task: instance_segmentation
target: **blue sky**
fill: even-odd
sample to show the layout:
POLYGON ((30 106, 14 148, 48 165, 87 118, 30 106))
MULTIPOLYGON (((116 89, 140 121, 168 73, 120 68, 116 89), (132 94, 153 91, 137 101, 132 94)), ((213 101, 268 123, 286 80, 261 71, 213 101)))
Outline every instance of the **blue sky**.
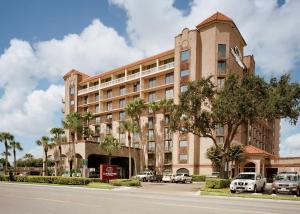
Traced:
MULTIPOLYGON (((300 75, 298 71, 300 66, 300 33, 295 31, 300 25, 298 12, 300 8, 299 1, 272 0, 268 1, 246 1, 230 0, 226 1, 216 0, 212 1, 194 0, 137 1, 127 0, 75 0, 30 0, 26 1, 8 0, 0 0, 0 111, 0 131, 9 131, 16 135, 18 141, 22 143, 24 150, 20 155, 29 152, 40 155, 40 149, 36 147, 34 143, 36 139, 46 134, 50 127, 60 126, 62 116, 60 99, 63 95, 62 75, 73 68, 92 74, 101 72, 173 47, 174 37, 185 27, 192 28, 206 18, 215 12, 220 11, 234 19, 248 44, 246 53, 255 55, 257 72, 264 77, 277 76, 283 73, 290 73, 295 81, 300 81, 300 75)), ((300 155, 300 129, 299 125, 291 127, 283 120, 281 136, 281 155, 300 155)))

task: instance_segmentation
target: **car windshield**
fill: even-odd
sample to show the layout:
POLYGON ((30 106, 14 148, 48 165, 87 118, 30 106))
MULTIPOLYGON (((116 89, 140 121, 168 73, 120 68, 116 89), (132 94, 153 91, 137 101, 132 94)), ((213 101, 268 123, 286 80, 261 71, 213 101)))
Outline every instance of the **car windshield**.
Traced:
POLYGON ((235 178, 238 179, 244 179, 255 180, 255 175, 253 174, 240 174, 235 178))
POLYGON ((298 176, 292 175, 279 175, 277 176, 276 176, 275 180, 279 181, 282 180, 297 181, 299 180, 298 176))

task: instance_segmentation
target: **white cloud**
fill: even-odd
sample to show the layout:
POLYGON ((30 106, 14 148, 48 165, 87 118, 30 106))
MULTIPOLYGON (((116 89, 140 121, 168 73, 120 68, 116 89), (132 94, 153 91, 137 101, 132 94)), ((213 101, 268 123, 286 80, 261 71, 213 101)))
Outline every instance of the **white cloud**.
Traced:
POLYGON ((295 65, 300 56, 300 32, 296 26, 300 26, 300 20, 298 16, 300 8, 300 1, 293 0, 287 1, 280 9, 277 5, 276 0, 268 0, 264 1, 258 0, 246 0, 242 2, 239 0, 230 0, 226 1, 220 0, 194 0, 191 6, 191 10, 190 14, 186 16, 173 6, 174 0, 164 0, 166 1, 154 0, 137 1, 131 0, 111 0, 111 2, 125 9, 128 15, 127 30, 132 43, 149 55, 175 46, 173 37, 180 33, 181 29, 185 27, 193 28, 202 21, 217 11, 219 11, 232 18, 236 23, 245 39, 248 43, 247 52, 255 55, 256 63, 262 70, 265 74, 286 72, 295 68, 295 65))
POLYGON ((9 131, 17 136, 17 138, 27 138, 30 136, 37 138, 47 133, 48 129, 56 125, 58 119, 54 117, 61 111, 61 98, 63 95, 63 86, 57 84, 58 80, 62 80, 62 76, 68 71, 74 68, 87 73, 93 74, 97 71, 102 71, 113 68, 143 57, 142 52, 128 45, 123 37, 119 36, 117 32, 112 28, 106 27, 98 20, 94 20, 91 24, 84 29, 80 34, 71 34, 67 35, 61 40, 54 39, 47 41, 42 41, 32 45, 25 41, 17 39, 12 39, 9 46, 0 57, 0 87, 4 92, 0 99, 0 131, 9 131), (37 90, 37 86, 42 79, 46 79, 50 85, 47 90, 37 90))
POLYGON ((300 156, 300 133, 299 133, 289 136, 285 141, 284 140, 280 146, 281 150, 282 150, 281 153, 282 156, 300 156))

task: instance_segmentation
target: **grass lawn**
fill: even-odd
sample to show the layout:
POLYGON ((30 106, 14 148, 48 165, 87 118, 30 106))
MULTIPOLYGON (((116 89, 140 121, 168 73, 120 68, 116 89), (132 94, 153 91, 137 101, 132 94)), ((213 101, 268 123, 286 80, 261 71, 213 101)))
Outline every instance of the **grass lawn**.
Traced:
POLYGON ((90 183, 86 186, 82 186, 85 187, 90 188, 105 189, 113 189, 114 187, 108 183, 90 183))
POLYGON ((220 196, 234 197, 251 198, 269 199, 280 200, 289 200, 300 201, 300 197, 296 197, 292 195, 276 195, 262 194, 244 193, 231 193, 229 188, 219 189, 202 188, 200 191, 202 193, 200 193, 201 195, 220 196))

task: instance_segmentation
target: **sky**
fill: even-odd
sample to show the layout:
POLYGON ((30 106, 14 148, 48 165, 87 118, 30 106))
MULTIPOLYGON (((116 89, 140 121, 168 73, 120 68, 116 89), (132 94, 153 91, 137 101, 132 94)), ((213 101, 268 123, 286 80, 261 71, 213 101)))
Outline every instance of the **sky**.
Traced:
MULTIPOLYGON (((296 0, 187 0, 88 0, 29 0, 25 1, 13 0, 0 0, 0 132, 8 131, 15 135, 16 139, 23 145, 24 151, 17 154, 19 158, 28 152, 40 157, 42 150, 35 145, 35 141, 44 135, 48 135, 51 127, 61 127, 62 113, 62 105, 61 100, 64 94, 64 89, 62 76, 73 68, 87 73, 91 75, 115 68, 121 65, 170 49, 174 47, 174 38, 185 26, 191 29, 218 10, 233 19, 248 44, 245 50, 245 54, 254 54, 257 73, 267 79, 286 73, 291 74, 293 82, 300 82, 300 18, 298 14, 300 10, 300 1, 296 0)), ((300 156, 300 123, 294 126, 290 125, 288 121, 281 120, 280 156, 300 156)), ((0 152, 4 146, 0 144, 0 152)))

